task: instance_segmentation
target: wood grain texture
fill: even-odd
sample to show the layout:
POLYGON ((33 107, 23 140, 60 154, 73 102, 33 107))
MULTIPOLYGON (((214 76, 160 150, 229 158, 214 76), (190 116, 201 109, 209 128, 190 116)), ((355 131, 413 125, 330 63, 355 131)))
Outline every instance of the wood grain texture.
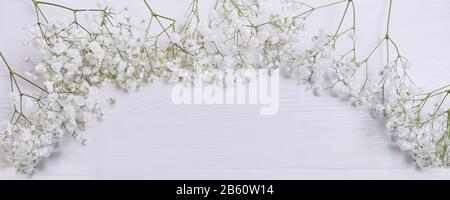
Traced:
MULTIPOLYGON (((280 112, 275 116, 259 116, 259 106, 251 105, 174 105, 170 98, 171 87, 161 82, 146 86, 139 93, 125 93, 112 86, 103 89, 100 94, 104 97, 118 96, 118 105, 105 108, 105 119, 88 130, 89 141, 86 147, 68 139, 61 141, 57 152, 41 164, 32 177, 24 177, 16 174, 0 153, 0 179, 169 179, 373 179, 450 179, 450 171, 445 169, 418 169, 407 154, 398 150, 381 122, 374 120, 365 109, 356 109, 344 102, 328 97, 316 97, 292 80, 280 79, 280 112)), ((434 88, 450 80, 450 29, 447 25, 450 17, 449 2, 445 0, 422 1, 418 0, 399 0, 394 3, 392 36, 398 43, 403 53, 414 64, 410 71, 417 84, 426 88, 434 88)), ((25 57, 39 61, 39 53, 23 44, 32 37, 25 29, 35 22, 31 1, 14 1, 0 0, 0 49, 18 71, 27 71, 32 67, 23 61, 25 57)), ((373 48, 383 31, 386 6, 385 1, 357 1, 358 10, 359 52, 366 52, 373 48)), ((7 74, 1 71, 0 76, 0 120, 7 120, 10 115, 7 74)), ((177 10, 184 9, 185 5, 176 0, 154 0, 156 8, 162 12, 182 17, 177 10)), ((331 27, 339 13, 338 9, 315 17, 317 21, 331 27)), ((146 16, 140 1, 116 1, 123 5, 127 4, 136 16, 146 16)), ((58 0, 63 3, 76 7, 88 7, 94 5, 93 1, 83 0, 74 1, 58 0)), ((207 10, 207 5, 202 5, 203 9, 207 10)))

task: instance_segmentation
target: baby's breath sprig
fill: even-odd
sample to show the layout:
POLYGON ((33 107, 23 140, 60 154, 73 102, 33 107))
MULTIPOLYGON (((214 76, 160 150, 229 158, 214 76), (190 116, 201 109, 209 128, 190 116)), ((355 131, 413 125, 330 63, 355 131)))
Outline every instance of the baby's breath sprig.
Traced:
POLYGON ((48 94, 48 91, 32 81, 14 71, 7 61, 3 54, 0 51, 0 56, 2 60, 4 65, 8 71, 10 82, 10 90, 11 88, 10 98, 14 99, 14 111, 10 121, 10 123, 17 124, 19 120, 23 120, 24 123, 30 123, 26 114, 24 111, 24 107, 25 101, 30 100, 35 101, 41 105, 45 105, 42 99, 42 93, 48 94), (21 87, 17 79, 19 78, 25 81, 41 91, 41 94, 37 95, 25 92, 21 87))
POLYGON ((405 57, 401 55, 400 51, 397 45, 392 38, 389 31, 391 22, 392 4, 392 0, 389 0, 388 17, 387 16, 386 30, 385 34, 382 40, 380 40, 376 46, 369 54, 366 58, 358 63, 365 66, 365 72, 366 76, 361 92, 365 92, 363 90, 367 89, 367 84, 371 81, 369 78, 369 60, 377 50, 381 48, 382 44, 385 43, 386 47, 386 51, 385 55, 386 61, 386 65, 379 71, 380 75, 380 80, 375 84, 379 84, 381 89, 382 101, 385 101, 386 86, 388 81, 393 78, 397 79, 401 82, 411 82, 408 84, 413 84, 413 83, 408 74, 406 69, 408 61, 405 57), (391 44, 394 48, 395 54, 395 58, 391 60, 391 44))
POLYGON ((147 0, 144 0, 144 2, 147 8, 150 13, 150 18, 146 31, 146 39, 149 34, 152 26, 155 19, 158 26, 160 26, 161 30, 155 37, 154 35, 155 41, 156 39, 155 45, 157 45, 157 41, 158 41, 160 36, 164 34, 170 39, 171 32, 169 32, 169 29, 175 30, 175 26, 176 20, 165 16, 163 16, 155 12, 150 5, 147 0), (169 23, 169 25, 164 25, 163 21, 168 21, 169 23))
POLYGON ((415 95, 409 100, 400 106, 401 110, 394 112, 388 123, 388 127, 396 131, 397 141, 401 148, 410 151, 420 166, 429 167, 450 167, 449 152, 450 136, 449 131, 450 115, 449 117, 450 99, 449 86, 445 86, 433 91, 415 95))
MULTIPOLYGON (((5 150, 9 154, 7 158, 17 169, 21 173, 31 173, 33 167, 38 163, 39 159, 49 156, 53 148, 55 139, 63 131, 52 128, 55 123, 61 123, 64 127, 64 122, 60 122, 54 118, 56 112, 61 117, 66 117, 66 114, 62 112, 58 106, 54 106, 49 100, 49 90, 42 87, 29 78, 24 77, 13 70, 2 53, 0 51, 0 56, 8 71, 10 79, 10 85, 11 89, 10 98, 13 104, 14 110, 10 121, 6 123, 6 133, 0 134, 0 142, 5 150), (19 78, 39 91, 26 92, 18 80, 19 78)), ((30 77, 36 77, 28 73, 30 77)))

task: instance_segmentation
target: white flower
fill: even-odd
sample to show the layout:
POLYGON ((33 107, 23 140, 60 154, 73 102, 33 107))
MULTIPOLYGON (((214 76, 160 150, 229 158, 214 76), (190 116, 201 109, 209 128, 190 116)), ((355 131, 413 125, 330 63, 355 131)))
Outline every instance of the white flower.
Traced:
POLYGON ((46 73, 47 70, 46 65, 45 67, 43 63, 40 63, 35 66, 35 71, 42 74, 46 73))
POLYGON ((21 139, 25 141, 30 141, 32 138, 32 130, 27 128, 24 128, 22 131, 21 135, 21 139))
POLYGON ((63 64, 60 62, 55 62, 51 64, 52 69, 57 72, 61 72, 60 71, 62 68, 63 64))
POLYGON ((47 91, 51 93, 52 92, 54 91, 54 83, 51 81, 47 81, 44 83, 46 90, 47 88, 47 91))
POLYGON ((79 58, 80 56, 80 51, 77 49, 70 49, 66 51, 68 57, 69 56, 71 58, 79 58))
POLYGON ((49 94, 47 99, 48 99, 50 103, 56 102, 58 100, 59 96, 57 93, 52 92, 52 93, 49 94))
POLYGON ((95 41, 89 43, 89 47, 97 58, 100 59, 101 59, 104 57, 104 53, 105 54, 103 49, 99 43, 95 41))
POLYGON ((186 44, 184 45, 187 49, 188 51, 192 52, 197 50, 198 48, 198 46, 196 41, 190 38, 187 41, 186 39, 186 44))
POLYGON ((61 54, 67 50, 68 49, 68 45, 64 42, 59 42, 55 44, 52 50, 53 52, 57 54, 61 54))
POLYGON ((63 106, 64 110, 64 111, 67 115, 68 117, 72 119, 75 118, 76 114, 76 111, 75 107, 69 104, 67 104, 63 106))
POLYGON ((39 156, 44 158, 48 158, 52 151, 52 148, 48 147, 44 147, 44 148, 39 149, 39 156))

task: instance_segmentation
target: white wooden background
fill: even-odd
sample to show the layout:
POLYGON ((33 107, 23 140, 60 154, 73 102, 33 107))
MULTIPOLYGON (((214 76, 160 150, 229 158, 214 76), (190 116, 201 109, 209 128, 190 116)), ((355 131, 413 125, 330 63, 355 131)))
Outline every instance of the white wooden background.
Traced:
MULTIPOLYGON (((399 151, 393 144, 382 123, 373 120, 365 109, 353 109, 350 105, 328 97, 316 97, 291 80, 282 79, 280 89, 280 112, 273 116, 259 116, 259 106, 239 105, 173 105, 170 98, 171 86, 159 83, 144 88, 138 93, 127 94, 112 87, 106 88, 101 92, 105 97, 118 96, 118 104, 113 108, 106 107, 104 121, 96 125, 87 132, 89 139, 88 146, 83 146, 69 139, 59 144, 58 151, 42 164, 30 178, 16 174, 0 154, 0 179, 211 179, 422 179, 450 179, 450 170, 440 169, 418 169, 406 153, 399 151)), ((426 88, 435 88, 450 80, 450 29, 448 22, 450 18, 450 2, 446 0, 395 0, 392 34, 403 52, 413 64, 411 72, 417 84, 426 88)), ((23 62, 26 56, 38 61, 40 55, 22 43, 32 37, 25 29, 34 23, 35 18, 31 0, 0 0, 0 48, 13 66, 23 72, 33 67, 23 62)), ((365 52, 374 47, 384 30, 387 0, 357 0, 359 35, 359 51, 365 52)), ((3 67, 0 72, 0 120, 9 119, 11 109, 8 99, 8 81, 3 67)), ((154 0, 155 8, 161 12, 180 17, 187 4, 180 0, 154 0)), ((332 9, 326 14, 318 14, 317 21, 334 28, 339 12, 332 9)), ((136 16, 146 16, 141 0, 124 1, 116 1, 122 5, 126 4, 136 16)), ((93 6, 95 1, 83 0, 59 0, 58 2, 80 8, 93 6)), ((202 10, 207 10, 212 0, 202 2, 202 10)))

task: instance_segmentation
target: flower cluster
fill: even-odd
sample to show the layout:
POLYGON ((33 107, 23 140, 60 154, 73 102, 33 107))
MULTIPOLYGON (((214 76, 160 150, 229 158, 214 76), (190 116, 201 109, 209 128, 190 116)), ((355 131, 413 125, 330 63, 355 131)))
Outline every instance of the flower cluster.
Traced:
POLYGON ((36 64, 32 72, 27 73, 25 77, 18 74, 7 64, 11 79, 11 99, 14 105, 14 114, 10 122, 6 123, 6 133, 0 136, 2 144, 8 154, 8 159, 19 172, 30 174, 40 159, 48 157, 57 143, 59 138, 65 135, 71 136, 85 144, 85 140, 81 133, 96 119, 102 119, 101 101, 95 98, 95 94, 98 89, 112 79, 116 80, 120 87, 137 88, 142 80, 134 80, 141 77, 142 71, 139 67, 143 65, 138 59, 134 58, 139 52, 135 48, 141 45, 131 44, 123 39, 134 37, 132 26, 125 17, 117 16, 112 17, 114 10, 110 7, 102 7, 95 9, 77 10, 45 2, 34 1, 38 16, 38 20, 33 33, 37 36, 30 42, 34 47, 39 49, 44 55, 44 59, 36 64), (75 16, 73 22, 49 22, 40 8, 41 5, 57 6, 73 12, 75 16), (18 77, 33 85, 38 91, 25 92, 17 82, 18 77), (85 17, 86 23, 90 24, 90 28, 83 26, 77 18, 77 14, 82 12, 93 12, 97 15, 85 17), (42 87, 33 82, 40 78, 45 82, 42 87))
POLYGON ((30 43, 44 54, 43 60, 36 64, 34 70, 23 76, 15 72, 1 55, 10 75, 11 91, 10 98, 14 105, 14 115, 6 125, 6 132, 0 135, 0 140, 8 155, 8 159, 20 172, 30 174, 41 158, 48 157, 61 137, 67 135, 84 142, 82 131, 92 123, 93 119, 102 119, 101 101, 96 98, 96 91, 106 84, 112 82, 127 91, 137 91, 143 84, 161 79, 171 82, 183 82, 190 84, 198 80, 221 85, 227 77, 237 81, 248 81, 255 69, 281 70, 297 79, 317 94, 327 93, 355 104, 365 106, 381 117, 388 119, 387 127, 394 132, 394 136, 402 149, 410 151, 420 166, 450 166, 447 147, 450 141, 450 119, 448 107, 449 86, 419 96, 406 71, 407 61, 402 55, 389 34, 389 19, 385 36, 363 61, 359 61, 356 56, 356 41, 355 6, 353 0, 342 0, 316 7, 294 0, 280 0, 278 6, 257 0, 217 0, 214 9, 206 21, 199 20, 199 0, 192 0, 184 22, 178 24, 174 19, 159 14, 144 0, 145 6, 149 13, 149 19, 138 22, 127 16, 127 9, 119 10, 109 3, 100 4, 97 9, 75 9, 52 3, 34 0, 37 18, 33 31, 36 37, 30 43), (345 5, 345 9, 334 33, 319 32, 306 43, 299 38, 305 38, 305 24, 309 16, 318 11, 336 5, 345 5), (70 21, 51 21, 43 12, 43 6, 52 6, 65 10, 74 15, 70 21), (384 44, 395 51, 387 51, 385 66, 373 68, 370 63, 371 55, 384 44), (353 45, 351 49, 341 54, 336 49, 339 41, 349 39, 353 45), (33 87, 31 92, 25 91, 17 81, 22 80, 33 87), (429 106, 432 99, 439 99, 434 106, 429 106), (351 25, 346 29, 344 23, 349 20, 351 25), (36 83, 40 78, 45 86, 36 83))
POLYGON ((237 81, 246 80, 255 69, 265 69, 272 70, 277 69, 293 60, 296 52, 299 48, 298 38, 303 26, 303 19, 299 17, 294 17, 297 13, 301 6, 289 1, 283 1, 278 8, 269 8, 266 3, 253 0, 237 1, 219 0, 215 5, 215 9, 210 15, 209 20, 202 22, 196 22, 189 21, 185 24, 171 36, 171 42, 175 48, 183 48, 185 56, 179 57, 175 70, 180 72, 186 80, 200 78, 205 81, 221 83, 224 77, 230 77, 237 81))
POLYGON ((417 162, 419 166, 430 167, 450 167, 450 152, 448 147, 450 143, 450 103, 449 99, 450 93, 450 86, 446 86, 433 91, 415 95, 410 99, 399 106, 392 114, 388 121, 387 126, 390 130, 394 130, 395 137, 399 146, 402 150, 409 151, 417 162))

